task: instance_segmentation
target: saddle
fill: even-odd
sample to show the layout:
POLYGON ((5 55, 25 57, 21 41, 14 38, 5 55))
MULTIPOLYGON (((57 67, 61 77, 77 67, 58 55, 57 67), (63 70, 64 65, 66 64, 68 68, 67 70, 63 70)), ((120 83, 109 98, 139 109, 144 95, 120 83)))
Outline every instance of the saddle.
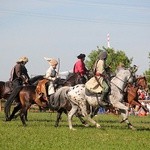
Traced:
POLYGON ((86 88, 85 89, 85 93, 87 96, 91 96, 100 97, 101 93, 95 93, 91 91, 86 88))

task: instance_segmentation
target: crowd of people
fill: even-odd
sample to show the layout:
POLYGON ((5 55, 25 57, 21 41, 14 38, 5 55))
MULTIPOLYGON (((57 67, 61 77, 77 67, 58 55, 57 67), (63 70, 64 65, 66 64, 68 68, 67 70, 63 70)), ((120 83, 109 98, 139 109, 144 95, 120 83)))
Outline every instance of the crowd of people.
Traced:
POLYGON ((150 93, 143 89, 138 89, 137 93, 138 91, 138 99, 141 100, 150 100, 150 93))

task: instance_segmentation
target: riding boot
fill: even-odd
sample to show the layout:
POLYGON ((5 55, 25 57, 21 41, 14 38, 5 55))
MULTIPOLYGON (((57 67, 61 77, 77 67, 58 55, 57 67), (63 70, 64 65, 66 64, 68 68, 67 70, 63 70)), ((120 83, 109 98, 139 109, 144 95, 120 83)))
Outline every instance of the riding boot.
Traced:
POLYGON ((107 96, 108 92, 102 92, 100 99, 98 102, 100 106, 108 106, 109 104, 108 99, 107 101, 107 96))

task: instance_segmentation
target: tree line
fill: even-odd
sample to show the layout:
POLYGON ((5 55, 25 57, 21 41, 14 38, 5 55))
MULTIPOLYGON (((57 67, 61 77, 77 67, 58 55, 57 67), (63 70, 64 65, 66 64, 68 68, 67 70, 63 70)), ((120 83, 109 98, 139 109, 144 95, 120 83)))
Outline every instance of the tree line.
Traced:
MULTIPOLYGON (((97 46, 97 49, 96 50, 92 50, 90 54, 88 55, 86 60, 85 63, 88 69, 91 70, 100 52, 105 51, 108 53, 108 57, 106 63, 106 65, 111 67, 111 71, 114 72, 115 72, 115 69, 116 71, 118 65, 120 64, 118 63, 123 63, 126 68, 131 67, 133 66, 131 66, 133 59, 133 57, 129 58, 125 53, 123 50, 116 50, 112 48, 108 48, 104 47, 101 48, 97 46)), ((145 75, 147 79, 148 83, 150 83, 150 66, 147 71, 146 69, 144 73, 143 71, 143 75, 145 75)), ((150 52, 148 58, 150 59, 150 52)))

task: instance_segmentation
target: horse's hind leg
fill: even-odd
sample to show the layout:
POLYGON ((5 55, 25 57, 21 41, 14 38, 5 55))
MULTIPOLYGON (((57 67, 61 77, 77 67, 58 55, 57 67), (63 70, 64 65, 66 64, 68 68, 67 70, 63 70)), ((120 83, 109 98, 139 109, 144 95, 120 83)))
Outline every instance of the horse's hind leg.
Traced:
POLYGON ((58 111, 57 114, 57 118, 55 123, 55 127, 58 127, 60 119, 61 119, 62 111, 58 111))
POLYGON ((72 125, 72 120, 74 114, 75 116, 76 111, 77 113, 78 107, 78 106, 73 104, 72 102, 72 107, 68 114, 68 119, 69 127, 71 130, 75 130, 72 125))
MULTIPOLYGON (((14 107, 12 114, 11 113, 9 120, 10 118, 10 122, 13 118, 17 118, 18 117, 18 113, 17 115, 15 115, 17 111, 18 112, 21 108, 21 103, 18 103, 17 106, 14 107)), ((19 114, 20 114, 20 113, 19 112, 19 114)))

